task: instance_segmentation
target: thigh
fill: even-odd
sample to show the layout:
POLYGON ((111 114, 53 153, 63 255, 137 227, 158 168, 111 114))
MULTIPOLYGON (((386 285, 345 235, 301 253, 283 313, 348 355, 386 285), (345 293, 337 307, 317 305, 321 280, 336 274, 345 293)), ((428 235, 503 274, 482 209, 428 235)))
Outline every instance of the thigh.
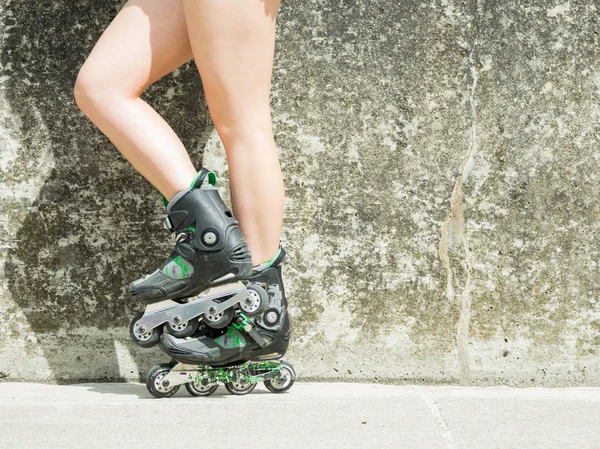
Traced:
POLYGON ((279 0, 183 0, 189 37, 193 51, 193 55, 199 70, 211 116, 217 128, 247 124, 251 121, 266 120, 269 113, 269 100, 274 51, 276 17, 279 6, 279 0))
POLYGON ((89 84, 103 92, 107 90, 116 90, 125 95, 139 96, 150 85, 192 58, 192 52, 189 41, 183 7, 181 0, 129 0, 123 7, 103 33, 89 55, 79 73, 79 78, 84 78, 89 84))

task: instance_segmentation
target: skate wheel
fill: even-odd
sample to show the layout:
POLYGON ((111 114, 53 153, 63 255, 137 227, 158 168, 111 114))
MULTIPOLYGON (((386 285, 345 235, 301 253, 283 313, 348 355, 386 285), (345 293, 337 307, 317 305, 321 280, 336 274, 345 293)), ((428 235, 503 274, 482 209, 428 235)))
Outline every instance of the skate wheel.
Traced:
POLYGON ((280 366, 280 375, 272 379, 265 380, 264 383, 265 387, 272 393, 282 393, 290 389, 294 383, 296 375, 294 369, 290 364, 286 362, 282 362, 280 366))
POLYGON ((221 329, 227 327, 231 322, 234 316, 234 312, 231 308, 215 314, 214 315, 204 314, 203 318, 206 324, 210 327, 216 329, 221 329))
POLYGON ((158 343, 160 336, 162 332, 162 327, 158 327, 149 331, 141 332, 139 328, 139 320, 144 316, 144 312, 138 312, 132 319, 129 326, 130 336, 135 343, 139 346, 143 348, 149 348, 154 346, 158 343))
POLYGON ((233 382, 229 382, 225 384, 225 388, 226 388, 228 392, 234 395, 245 395, 253 391, 257 384, 255 383, 249 383, 237 381, 233 382))
POLYGON ((213 384, 203 385, 202 383, 195 381, 184 384, 186 389, 191 396, 209 396, 213 394, 218 388, 218 384, 213 384))
POLYGON ((252 283, 247 283, 246 288, 248 295, 245 302, 239 303, 239 307, 246 315, 251 316, 255 316, 260 314, 267 308, 269 301, 268 293, 260 286, 252 283))
POLYGON ((166 324, 167 332, 172 335, 178 338, 185 338, 191 336, 195 333, 198 328, 199 322, 198 317, 193 319, 179 324, 173 324, 169 322, 166 324))
POLYGON ((146 386, 151 395, 158 398, 172 397, 179 389, 179 385, 171 386, 164 380, 174 366, 170 364, 160 364, 151 368, 146 379, 146 386))

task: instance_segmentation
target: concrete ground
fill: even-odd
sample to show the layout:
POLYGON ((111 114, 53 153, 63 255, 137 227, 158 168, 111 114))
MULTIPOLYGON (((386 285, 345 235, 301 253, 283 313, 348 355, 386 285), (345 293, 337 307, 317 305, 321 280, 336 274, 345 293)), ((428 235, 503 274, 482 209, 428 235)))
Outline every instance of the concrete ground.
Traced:
POLYGON ((297 383, 287 394, 273 395, 261 386, 248 396, 230 396, 222 387, 210 398, 191 398, 183 388, 174 398, 158 400, 151 398, 142 384, 84 384, 65 386, 0 382, 0 445, 1 449, 139 448, 196 447, 233 448, 425 448, 432 449, 475 448, 479 449, 498 448, 600 448, 600 389, 588 388, 554 389, 532 389, 401 386, 354 384, 297 383))

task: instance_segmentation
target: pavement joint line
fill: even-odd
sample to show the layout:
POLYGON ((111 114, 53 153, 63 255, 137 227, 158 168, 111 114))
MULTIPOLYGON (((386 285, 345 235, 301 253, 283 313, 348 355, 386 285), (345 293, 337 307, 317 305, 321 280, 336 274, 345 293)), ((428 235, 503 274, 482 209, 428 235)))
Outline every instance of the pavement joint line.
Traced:
POLYGON ((458 449, 458 446, 455 442, 452 433, 446 423, 444 419, 440 409, 437 403, 433 397, 427 392, 417 390, 416 393, 426 405, 433 417, 436 425, 442 436, 445 441, 447 449, 458 449))

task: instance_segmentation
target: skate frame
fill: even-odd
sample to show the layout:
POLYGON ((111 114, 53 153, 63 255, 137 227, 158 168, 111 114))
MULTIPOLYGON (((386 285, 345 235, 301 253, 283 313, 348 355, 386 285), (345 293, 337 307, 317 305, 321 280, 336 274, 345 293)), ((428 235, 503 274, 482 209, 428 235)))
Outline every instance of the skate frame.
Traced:
POLYGON ((138 321, 140 329, 151 330, 165 323, 169 322, 176 325, 182 323, 187 322, 203 314, 211 315, 215 315, 235 306, 236 305, 245 301, 248 296, 248 293, 244 284, 240 281, 211 288, 190 299, 187 303, 179 303, 172 300, 166 300, 148 304, 146 307, 144 316, 138 321), (216 301, 230 295, 230 297, 222 302, 216 301))
POLYGON ((196 382, 206 378, 209 383, 214 383, 219 382, 226 383, 242 379, 247 383, 256 383, 275 378, 279 375, 281 362, 277 361, 259 361, 255 362, 247 362, 241 365, 228 367, 214 367, 179 363, 173 367, 167 376, 162 380, 170 386, 181 385, 190 382, 196 382), (255 370, 265 371, 261 373, 250 374, 249 371, 257 371, 255 370))

